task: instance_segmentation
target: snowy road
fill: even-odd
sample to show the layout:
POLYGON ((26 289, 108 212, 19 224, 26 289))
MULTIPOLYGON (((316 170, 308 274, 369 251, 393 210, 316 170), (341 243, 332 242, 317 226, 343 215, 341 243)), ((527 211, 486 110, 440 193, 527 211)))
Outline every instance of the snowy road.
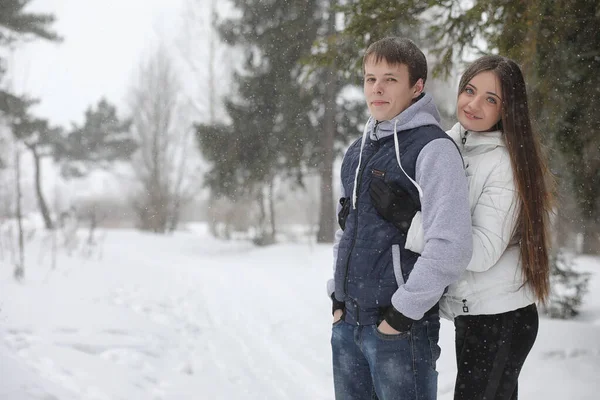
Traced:
MULTIPOLYGON (((285 244, 264 248, 255 248, 248 244, 219 242, 202 233, 179 233, 172 237, 160 237, 127 231, 110 231, 104 246, 102 259, 89 260, 61 255, 56 270, 50 271, 49 262, 36 263, 41 250, 31 243, 28 252, 27 280, 17 285, 10 277, 10 265, 0 263, 0 377, 12 370, 9 380, 0 380, 0 400, 41 399, 79 400, 186 399, 265 399, 316 400, 333 398, 329 344, 330 324, 329 301, 325 294, 325 282, 331 271, 331 252, 328 246, 285 244)), ((600 387, 597 378, 600 368, 600 326, 592 317, 600 308, 599 303, 587 305, 585 322, 542 321, 540 336, 522 376, 521 398, 529 399, 595 399, 600 387)), ((439 393, 439 399, 451 400, 454 375, 452 325, 445 322, 442 327, 439 393)), ((589 263, 600 269, 597 259, 589 263)))

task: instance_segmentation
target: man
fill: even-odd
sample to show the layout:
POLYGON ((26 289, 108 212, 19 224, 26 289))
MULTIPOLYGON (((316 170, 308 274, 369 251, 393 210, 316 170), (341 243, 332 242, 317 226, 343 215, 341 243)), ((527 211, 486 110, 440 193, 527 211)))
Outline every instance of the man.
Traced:
POLYGON ((439 354, 439 316, 437 303, 448 285, 458 279, 470 261, 472 250, 471 226, 467 181, 460 154, 452 141, 439 126, 439 115, 430 95, 423 92, 427 74, 427 63, 424 55, 412 41, 400 38, 386 38, 372 44, 363 57, 364 93, 371 116, 365 126, 363 137, 352 144, 345 154, 341 169, 342 197, 338 217, 341 229, 337 231, 334 247, 334 278, 328 282, 328 290, 333 302, 334 321, 332 335, 334 386, 337 400, 371 400, 375 395, 381 400, 434 400, 437 394, 437 374, 435 364, 439 354), (426 244, 421 255, 405 250, 406 232, 416 210, 422 210, 426 244), (402 193, 414 203, 414 210, 406 214, 406 205, 400 207, 388 199, 390 190, 402 193))

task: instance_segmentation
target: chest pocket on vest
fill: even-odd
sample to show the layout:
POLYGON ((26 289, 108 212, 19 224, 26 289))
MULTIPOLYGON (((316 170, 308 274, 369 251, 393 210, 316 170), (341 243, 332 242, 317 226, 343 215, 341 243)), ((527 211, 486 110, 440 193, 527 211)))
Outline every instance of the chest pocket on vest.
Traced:
POLYGON ((411 181, 402 173, 385 171, 380 169, 372 169, 371 174, 372 180, 383 180, 396 195, 407 200, 415 207, 416 211, 420 211, 421 209, 420 199, 418 195, 418 192, 411 181))

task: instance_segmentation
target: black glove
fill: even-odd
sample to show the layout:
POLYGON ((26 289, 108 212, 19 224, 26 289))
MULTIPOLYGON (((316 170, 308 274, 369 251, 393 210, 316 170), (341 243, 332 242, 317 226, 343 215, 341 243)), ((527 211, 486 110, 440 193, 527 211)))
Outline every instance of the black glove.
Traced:
POLYGON ((338 221, 339 225, 342 230, 345 230, 346 219, 347 219, 350 210, 351 202, 350 197, 342 197, 344 198, 340 198, 339 203, 340 201, 341 208, 338 214, 338 221))
POLYGON ((420 204, 416 203, 407 191, 402 186, 389 184, 381 179, 373 179, 370 185, 370 194, 373 205, 379 214, 386 220, 394 224, 398 229, 404 233, 408 232, 412 220, 416 212, 420 210, 420 204))
POLYGON ((409 332, 412 326, 415 321, 405 316, 391 305, 384 314, 384 320, 394 329, 400 332, 409 332))
POLYGON ((334 314, 336 310, 340 309, 343 311, 345 311, 345 302, 338 301, 335 297, 335 293, 334 292, 331 296, 332 302, 332 314, 334 314))

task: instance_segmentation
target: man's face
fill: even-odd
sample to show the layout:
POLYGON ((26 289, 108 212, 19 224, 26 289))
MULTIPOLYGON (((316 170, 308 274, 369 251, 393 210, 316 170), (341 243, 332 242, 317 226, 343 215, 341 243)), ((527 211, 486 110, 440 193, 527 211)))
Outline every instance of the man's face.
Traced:
POLYGON ((408 67, 404 64, 388 64, 384 59, 375 64, 373 56, 365 62, 364 71, 364 94, 371 115, 378 121, 390 120, 408 108, 412 103, 412 101, 420 95, 423 89, 423 82, 420 78, 413 86, 410 85, 408 67))

